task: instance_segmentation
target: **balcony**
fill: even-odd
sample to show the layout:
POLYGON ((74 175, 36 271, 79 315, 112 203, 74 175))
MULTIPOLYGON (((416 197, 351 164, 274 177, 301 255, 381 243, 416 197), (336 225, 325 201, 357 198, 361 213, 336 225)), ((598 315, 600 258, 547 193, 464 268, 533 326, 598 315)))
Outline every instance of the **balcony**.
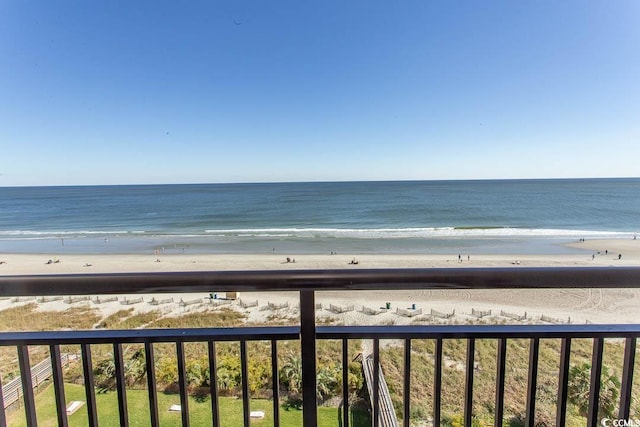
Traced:
MULTIPOLYGON (((317 391, 317 344, 329 340, 339 343, 343 355, 335 362, 341 366, 342 384, 348 384, 349 343, 355 340, 371 340, 371 355, 364 354, 362 363, 369 392, 370 419, 373 426, 411 425, 413 383, 416 379, 416 344, 425 340, 432 343, 432 399, 427 423, 434 426, 443 424, 442 393, 446 372, 444 346, 453 340, 465 343, 466 355, 463 363, 464 387, 457 392, 461 421, 466 426, 475 425, 474 380, 476 376, 476 344, 489 341, 495 346, 494 395, 491 403, 492 425, 501 426, 506 423, 504 407, 510 353, 509 344, 516 340, 528 342, 528 361, 526 369, 526 402, 522 421, 526 426, 567 424, 573 342, 590 341, 590 366, 585 408, 587 425, 594 426, 601 424, 601 377, 606 370, 604 351, 606 342, 616 342, 620 349, 620 382, 616 389, 615 416, 624 420, 639 416, 632 411, 633 382, 637 339, 640 334, 640 324, 503 324, 323 326, 316 321, 316 293, 323 291, 370 291, 442 289, 506 289, 635 288, 640 285, 640 268, 522 268, 484 269, 417 269, 254 271, 140 274, 30 276, 0 276, 0 297, 39 297, 91 295, 185 293, 236 292, 293 291, 299 292, 299 324, 294 326, 167 329, 93 330, 0 333, 0 345, 16 348, 20 370, 21 402, 28 426, 37 426, 38 420, 29 346, 45 346, 49 348, 51 372, 58 426, 68 426, 61 346, 79 345, 86 403, 87 425, 97 426, 99 420, 91 349, 99 344, 112 347, 119 423, 128 427, 130 420, 127 395, 126 368, 123 346, 135 343, 143 348, 150 426, 160 426, 159 400, 154 353, 157 346, 167 343, 175 345, 181 425, 191 426, 185 344, 200 343, 207 348, 209 369, 214 378, 209 385, 211 419, 214 426, 225 425, 225 413, 220 409, 216 345, 226 342, 238 343, 241 373, 242 419, 245 426, 251 425, 251 394, 248 378, 248 342, 269 342, 271 367, 270 387, 274 426, 286 425, 281 419, 278 349, 282 342, 299 342, 302 379, 302 426, 317 426, 318 414, 317 391), (557 366, 557 400, 554 413, 542 416, 535 410, 539 393, 541 342, 558 341, 557 366), (385 364, 381 357, 381 341, 392 340, 402 349, 401 386, 395 388, 402 400, 395 408, 388 400, 388 388, 384 378, 385 364)), ((351 426, 349 388, 344 385, 336 425, 351 426)), ((0 425, 7 425, 6 411, 0 411, 0 425)), ((0 396, 0 403, 4 409, 6 396, 0 396)))

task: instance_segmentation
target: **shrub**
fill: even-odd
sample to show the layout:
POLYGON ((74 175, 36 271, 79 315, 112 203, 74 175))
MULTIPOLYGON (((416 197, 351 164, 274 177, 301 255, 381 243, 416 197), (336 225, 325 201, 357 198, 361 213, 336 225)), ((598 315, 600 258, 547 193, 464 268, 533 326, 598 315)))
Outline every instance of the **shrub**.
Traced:
POLYGON ((169 357, 162 357, 158 362, 156 368, 156 379, 160 384, 169 385, 177 382, 178 378, 177 366, 175 358, 169 357))
MULTIPOLYGON (((579 413, 583 416, 587 416, 589 404, 591 366, 588 362, 571 367, 569 372, 568 391, 568 400, 577 407, 579 413)), ((615 375, 609 373, 607 366, 603 365, 600 380, 600 387, 599 412, 600 416, 612 418, 614 416, 619 397, 620 381, 615 375)))
MULTIPOLYGON (((442 418, 442 425, 448 427, 464 427, 465 423, 464 422, 464 416, 457 414, 459 415, 444 415, 442 418)), ((471 422, 472 427, 482 427, 482 423, 474 417, 472 417, 472 424, 471 422)))

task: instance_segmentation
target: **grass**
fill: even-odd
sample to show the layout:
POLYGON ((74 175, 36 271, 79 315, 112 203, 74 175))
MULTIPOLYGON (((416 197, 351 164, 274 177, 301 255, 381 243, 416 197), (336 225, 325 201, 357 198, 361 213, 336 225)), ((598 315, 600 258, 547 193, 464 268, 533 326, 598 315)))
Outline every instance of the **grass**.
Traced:
MULTIPOLYGON (((127 390, 127 402, 130 426, 148 426, 150 417, 149 412, 148 395, 146 390, 127 390)), ((49 427, 57 426, 56 412, 53 387, 49 387, 36 396, 38 426, 49 427)), ((119 425, 119 416, 116 392, 96 395, 99 424, 109 426, 119 425)), ((220 397, 219 402, 220 413, 222 417, 221 425, 228 427, 243 426, 242 400, 234 398, 220 397)), ((190 397, 188 403, 191 427, 212 426, 211 403, 210 398, 200 399, 190 397)), ((180 404, 180 395, 158 393, 158 404, 161 426, 181 426, 181 413, 167 411, 172 404, 180 404)), ((265 418, 260 420, 252 420, 251 424, 258 426, 273 426, 272 402, 264 399, 252 399, 249 406, 252 411, 260 410, 265 412, 265 418)), ((339 413, 337 408, 318 407, 318 427, 338 426, 339 413)), ((281 426, 302 426, 302 411, 295 409, 287 410, 281 407, 280 412, 281 426)), ((65 384, 66 401, 86 401, 83 385, 65 384)), ((69 427, 83 427, 87 425, 87 408, 86 404, 69 417, 69 427)), ((26 426, 23 410, 16 410, 10 414, 7 421, 9 425, 19 427, 26 426)), ((353 416, 350 425, 361 427, 371 425, 367 413, 357 412, 353 416)))
POLYGON ((155 320, 146 326, 149 328, 197 328, 220 327, 228 327, 243 326, 246 319, 246 315, 227 308, 222 309, 192 313, 177 317, 166 317, 155 320))
POLYGON ((99 321, 100 317, 96 310, 85 307, 70 307, 61 314, 61 312, 53 311, 38 311, 36 303, 31 303, 24 305, 10 308, 0 311, 0 331, 38 331, 51 330, 74 329, 92 329, 93 325, 99 321))
POLYGON ((132 316, 135 308, 130 308, 125 310, 120 310, 108 316, 101 321, 98 326, 101 328, 108 328, 117 329, 119 324, 126 318, 132 316))
POLYGON ((134 314, 134 309, 130 308, 126 310, 120 310, 104 319, 100 323, 98 327, 112 329, 135 329, 145 327, 153 322, 157 321, 162 315, 159 311, 155 310, 149 312, 134 314))

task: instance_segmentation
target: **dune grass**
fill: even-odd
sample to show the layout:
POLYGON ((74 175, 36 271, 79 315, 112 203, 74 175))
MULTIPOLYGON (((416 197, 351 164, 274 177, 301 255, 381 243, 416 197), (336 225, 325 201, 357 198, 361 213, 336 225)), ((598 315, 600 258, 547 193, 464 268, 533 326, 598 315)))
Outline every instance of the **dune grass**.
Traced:
POLYGON ((247 318, 245 314, 239 312, 228 308, 222 308, 220 309, 210 310, 188 313, 180 316, 159 318, 149 324, 147 328, 199 328, 243 326, 247 318))
POLYGON ((71 329, 91 329, 100 318, 99 312, 86 306, 84 307, 69 307, 64 312, 54 311, 41 311, 37 310, 37 304, 33 303, 29 303, 24 305, 13 307, 0 311, 0 331, 37 331, 71 329))
MULTIPOLYGON (((63 312, 51 311, 39 311, 36 303, 29 303, 0 311, 0 331, 37 331, 71 329, 91 329, 95 323, 99 321, 100 317, 98 311, 85 307, 70 307, 63 312)), ((18 375, 19 371, 16 348, 12 346, 0 346, 0 375, 3 381, 7 381, 18 375)), ((48 351, 44 346, 30 348, 30 357, 33 365, 48 357, 48 351)))

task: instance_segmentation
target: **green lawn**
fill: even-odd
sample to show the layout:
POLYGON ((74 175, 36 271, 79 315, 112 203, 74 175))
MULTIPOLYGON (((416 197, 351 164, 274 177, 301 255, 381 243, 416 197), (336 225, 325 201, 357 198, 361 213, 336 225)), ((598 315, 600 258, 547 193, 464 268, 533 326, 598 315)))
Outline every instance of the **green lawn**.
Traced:
MULTIPOLYGON (((129 422, 132 427, 150 425, 147 390, 127 390, 129 422)), ((49 387, 36 396, 38 426, 49 427, 57 426, 57 422, 53 387, 49 387)), ((109 393, 96 395, 99 421, 100 425, 112 427, 119 425, 117 395, 114 391, 109 393)), ((221 416, 221 424, 225 427, 243 426, 242 401, 236 398, 220 397, 219 402, 221 416)), ((167 411, 171 405, 180 403, 179 395, 158 393, 158 405, 161 426, 181 426, 181 413, 171 413, 167 411)), ((211 406, 208 396, 204 401, 189 398, 190 424, 195 427, 212 425, 211 406)), ((261 410, 265 412, 265 418, 261 420, 253 420, 251 425, 262 426, 273 426, 272 402, 264 399, 252 399, 250 406, 251 410, 261 410)), ((318 407, 318 426, 322 427, 339 426, 337 408, 318 407)), ((288 410, 280 409, 281 426, 302 426, 302 412, 294 409, 288 410)), ((84 389, 81 385, 65 384, 66 401, 85 401, 84 389)), ((87 425, 87 417, 86 404, 69 418, 69 427, 83 427, 87 425)), ((26 426, 23 408, 9 413, 8 422, 10 426, 26 426)), ((359 414, 349 425, 370 425, 367 414, 359 414)))

